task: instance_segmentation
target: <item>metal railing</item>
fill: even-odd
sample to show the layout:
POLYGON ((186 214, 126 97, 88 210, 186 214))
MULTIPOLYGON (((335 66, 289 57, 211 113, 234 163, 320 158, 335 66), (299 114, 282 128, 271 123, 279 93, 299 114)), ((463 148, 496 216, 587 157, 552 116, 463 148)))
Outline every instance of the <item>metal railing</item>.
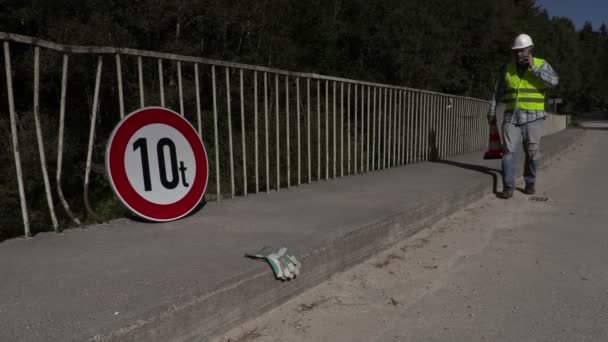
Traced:
POLYGON ((489 102, 477 99, 391 85, 186 56, 113 47, 68 46, 23 36, 0 32, 0 38, 3 42, 6 85, 12 148, 25 235, 31 235, 20 153, 18 121, 21 114, 32 111, 46 200, 54 230, 61 230, 55 209, 55 198, 60 202, 68 219, 79 226, 81 222, 68 203, 79 203, 77 198, 65 198, 62 186, 63 157, 73 146, 64 142, 73 132, 66 132, 66 116, 76 114, 81 122, 88 120, 88 136, 83 181, 83 202, 87 215, 94 217, 95 213, 89 201, 92 173, 96 168, 96 160, 103 158, 103 145, 109 134, 102 126, 113 126, 130 111, 146 106, 157 105, 174 109, 193 123, 209 152, 210 174, 207 196, 216 200, 251 193, 276 191, 304 183, 368 172, 480 150, 485 146, 488 132, 485 120, 489 102), (43 112, 48 120, 57 118, 57 149, 54 187, 49 180, 49 162, 39 117, 43 112), (46 95, 47 109, 40 109, 41 79, 41 49, 47 60, 61 59, 61 70, 47 69, 45 88, 53 87, 48 83, 60 82, 60 93, 55 97, 46 95), (33 85, 20 79, 30 75, 14 74, 11 52, 17 46, 20 65, 33 63, 33 85), (93 91, 80 99, 68 81, 84 82, 83 69, 87 72, 93 91), (85 108, 66 109, 70 102, 88 104, 89 116, 78 114, 85 108), (69 69, 73 59, 81 74, 70 78, 69 69), (33 105, 29 109, 26 100, 33 91, 33 105), (19 99, 21 107, 17 108, 15 99, 19 99), (15 94, 15 82, 20 84, 15 94))

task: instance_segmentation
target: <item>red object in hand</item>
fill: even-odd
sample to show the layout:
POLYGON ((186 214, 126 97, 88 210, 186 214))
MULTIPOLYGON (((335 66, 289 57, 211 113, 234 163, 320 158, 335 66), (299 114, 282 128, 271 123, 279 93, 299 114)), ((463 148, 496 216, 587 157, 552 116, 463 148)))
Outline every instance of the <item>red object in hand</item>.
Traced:
POLYGON ((490 120, 490 129, 488 150, 484 155, 484 159, 502 159, 504 152, 503 152, 501 140, 495 117, 490 120))

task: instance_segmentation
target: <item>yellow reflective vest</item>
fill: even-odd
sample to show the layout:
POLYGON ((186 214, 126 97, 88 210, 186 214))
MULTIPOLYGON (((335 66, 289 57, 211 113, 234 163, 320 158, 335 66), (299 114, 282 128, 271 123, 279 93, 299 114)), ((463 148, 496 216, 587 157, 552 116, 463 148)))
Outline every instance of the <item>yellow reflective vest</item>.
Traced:
MULTIPOLYGON (((507 111, 511 111, 517 108, 524 110, 544 110, 545 106, 545 85, 540 79, 539 80, 529 67, 525 72, 522 78, 519 77, 516 63, 511 63, 506 66, 505 81, 505 94, 503 98, 503 102, 507 111)), ((536 67, 540 67, 545 61, 539 58, 534 58, 534 63, 536 67)))

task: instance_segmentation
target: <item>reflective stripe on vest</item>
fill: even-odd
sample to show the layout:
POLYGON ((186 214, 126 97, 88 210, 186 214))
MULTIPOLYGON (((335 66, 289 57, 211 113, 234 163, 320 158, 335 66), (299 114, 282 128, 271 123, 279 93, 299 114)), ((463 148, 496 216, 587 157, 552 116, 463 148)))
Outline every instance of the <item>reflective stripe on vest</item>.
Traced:
MULTIPOLYGON (((545 98, 544 83, 535 76, 532 71, 528 68, 521 79, 519 76, 516 63, 511 63, 507 65, 505 76, 505 83, 506 89, 503 101, 507 110, 511 111, 517 108, 525 110, 544 110, 545 98)), ((534 63, 538 68, 544 63, 544 59, 534 58, 534 63)))

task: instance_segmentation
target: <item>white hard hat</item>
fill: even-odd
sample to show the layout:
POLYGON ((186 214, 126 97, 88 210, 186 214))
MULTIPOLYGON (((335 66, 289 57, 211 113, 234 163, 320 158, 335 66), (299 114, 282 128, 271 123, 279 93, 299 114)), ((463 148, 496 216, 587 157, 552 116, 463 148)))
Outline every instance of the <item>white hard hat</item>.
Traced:
POLYGON ((512 48, 513 50, 517 49, 521 49, 532 46, 534 45, 532 40, 530 36, 526 34, 519 34, 514 40, 512 48))

